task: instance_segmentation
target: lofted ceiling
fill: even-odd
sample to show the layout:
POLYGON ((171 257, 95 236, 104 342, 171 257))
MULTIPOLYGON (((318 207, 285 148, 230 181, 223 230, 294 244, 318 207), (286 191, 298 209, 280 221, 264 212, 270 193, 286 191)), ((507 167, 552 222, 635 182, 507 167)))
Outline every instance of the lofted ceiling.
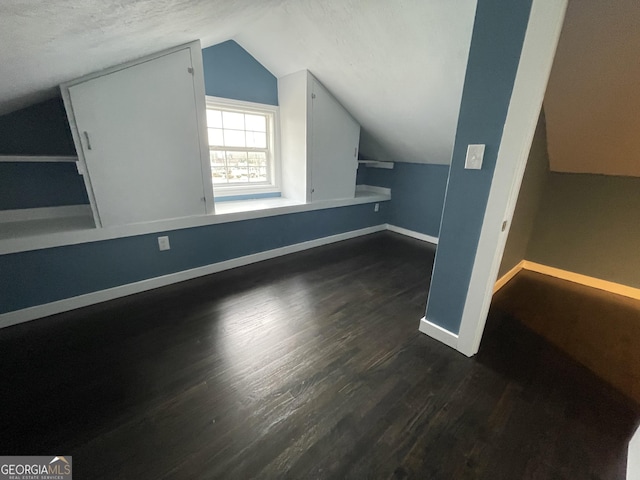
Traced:
POLYGON ((548 85, 544 103, 547 128, 548 148, 551 170, 561 172, 640 176, 640 62, 637 55, 640 50, 640 2, 633 0, 604 1, 600 0, 572 0, 569 4, 548 85))
POLYGON ((0 115, 54 96, 60 83, 176 45, 200 38, 204 48, 233 38, 277 77, 305 69, 310 70, 338 99, 362 125, 361 154, 367 158, 424 163, 449 164, 451 157, 477 0, 395 0, 260 0, 51 0, 47 2, 33 2, 26 0, 3 0, 0 4, 0 115))

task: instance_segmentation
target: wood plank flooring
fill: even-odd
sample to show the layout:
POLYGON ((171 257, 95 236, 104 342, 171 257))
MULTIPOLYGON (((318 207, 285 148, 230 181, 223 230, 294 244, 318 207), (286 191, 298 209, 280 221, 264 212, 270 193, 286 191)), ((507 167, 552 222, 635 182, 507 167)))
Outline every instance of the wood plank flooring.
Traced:
POLYGON ((495 306, 527 326, 637 402, 640 402, 640 301, 533 272, 523 270, 496 295, 494 300, 495 306))
POLYGON ((624 479, 626 444, 640 418, 636 406, 505 313, 492 312, 480 353, 471 360, 418 332, 418 323, 424 312, 434 249, 427 244, 386 232, 335 244, 1 330, 0 335, 0 454, 72 454, 76 479, 91 479, 272 479, 414 478, 423 479, 624 479))

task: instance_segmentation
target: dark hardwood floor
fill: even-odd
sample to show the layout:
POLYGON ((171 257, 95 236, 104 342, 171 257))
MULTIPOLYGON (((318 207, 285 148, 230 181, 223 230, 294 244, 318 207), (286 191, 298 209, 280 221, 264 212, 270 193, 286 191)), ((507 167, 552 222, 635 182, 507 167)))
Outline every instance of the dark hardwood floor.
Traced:
POLYGON ((494 306, 527 326, 635 401, 640 403, 640 300, 630 298, 530 271, 522 270, 494 297, 494 306))
POLYGON ((0 454, 72 455, 76 479, 314 478, 523 479, 624 479, 626 445, 640 417, 637 407, 521 324, 500 312, 492 311, 480 353, 471 360, 416 331, 424 311, 434 250, 426 244, 386 232, 343 242, 0 330, 0 454))

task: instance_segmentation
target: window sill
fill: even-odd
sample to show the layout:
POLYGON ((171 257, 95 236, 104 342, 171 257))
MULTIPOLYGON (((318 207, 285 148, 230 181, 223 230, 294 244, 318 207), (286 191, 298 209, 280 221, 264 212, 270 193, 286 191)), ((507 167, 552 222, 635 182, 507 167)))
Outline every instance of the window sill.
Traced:
POLYGON ((251 200, 231 201, 216 205, 216 214, 170 219, 160 221, 103 228, 87 228, 87 224, 82 222, 54 222, 50 219, 5 223, 0 227, 0 255, 120 238, 132 236, 168 232, 175 230, 281 215, 369 203, 382 202, 390 200, 390 194, 385 191, 375 191, 359 188, 354 198, 313 203, 300 203, 282 197, 251 200), (47 228, 56 228, 52 231, 47 228))
POLYGON ((242 200, 226 201, 215 204, 215 216, 226 215, 235 213, 256 211, 272 209, 278 209, 286 207, 290 207, 300 205, 305 205, 304 203, 298 202, 282 197, 275 197, 271 198, 252 199, 242 200))

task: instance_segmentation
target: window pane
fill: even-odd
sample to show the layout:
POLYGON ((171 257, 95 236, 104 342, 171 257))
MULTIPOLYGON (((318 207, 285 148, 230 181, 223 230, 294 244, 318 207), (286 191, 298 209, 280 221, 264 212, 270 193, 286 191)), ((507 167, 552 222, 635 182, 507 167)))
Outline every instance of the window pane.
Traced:
POLYGON ((227 169, 223 167, 212 167, 212 180, 214 184, 225 184, 228 182, 227 177, 227 169))
POLYGON ((271 174, 270 169, 270 157, 271 153, 268 149, 271 141, 266 137, 270 118, 269 114, 253 113, 244 113, 237 111, 228 111, 222 108, 207 108, 207 122, 210 151, 210 161, 213 183, 217 185, 232 185, 249 187, 253 184, 264 184, 268 182, 271 174), (240 151, 227 150, 236 149, 240 151))
POLYGON ((223 136, 223 132, 221 129, 213 128, 209 128, 208 131, 209 146, 224 146, 223 136))
POLYGON ((260 132, 266 132, 266 117, 261 115, 256 115, 246 114, 245 117, 246 126, 246 130, 250 130, 260 132))
POLYGON ((210 151, 210 161, 211 167, 224 167, 225 165, 225 155, 223 151, 210 151))
POLYGON ((206 113, 207 117, 207 126, 210 128, 222 128, 222 112, 219 110, 207 109, 206 113))
POLYGON ((266 166, 267 164, 267 157, 265 152, 249 152, 248 155, 248 160, 249 166, 266 166))
POLYGON ((230 152, 226 152, 227 165, 237 167, 247 167, 247 152, 230 152))
POLYGON ((266 169, 265 167, 250 167, 249 170, 249 178, 250 182, 266 182, 267 180, 266 169))
POLYGON ((237 130, 230 130, 224 129, 224 138, 225 142, 224 145, 228 147, 245 147, 245 132, 237 130))
POLYGON ((256 148, 266 148, 266 133, 257 132, 251 131, 246 131, 246 146, 256 148))
POLYGON ((231 167, 229 170, 229 183, 248 183, 248 174, 247 167, 231 167))
POLYGON ((244 117, 245 115, 241 113, 223 111, 223 128, 227 129, 240 130, 245 130, 244 117))

